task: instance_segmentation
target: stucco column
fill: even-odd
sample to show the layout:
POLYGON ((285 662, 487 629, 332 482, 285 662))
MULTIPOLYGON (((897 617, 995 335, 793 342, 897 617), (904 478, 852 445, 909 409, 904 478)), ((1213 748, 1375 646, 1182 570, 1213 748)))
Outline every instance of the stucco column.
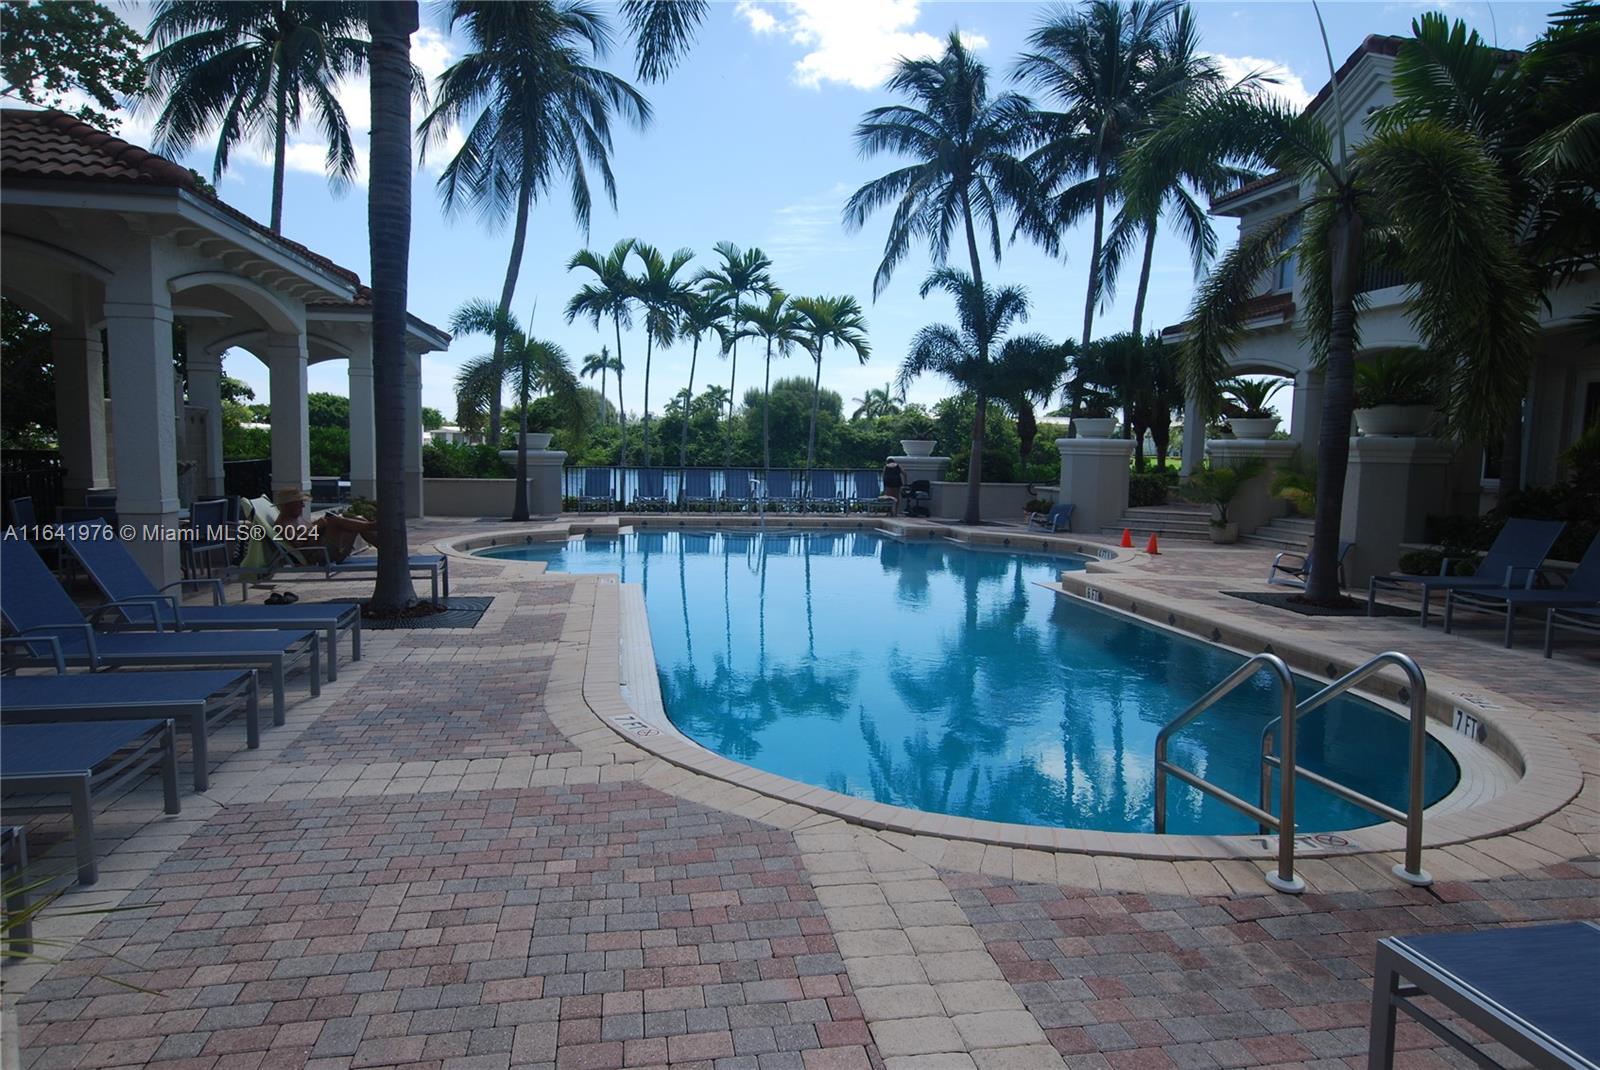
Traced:
POLYGON ((195 482, 195 491, 199 498, 221 497, 225 492, 223 459, 221 379, 222 365, 220 354, 191 353, 187 363, 189 404, 205 410, 207 437, 195 482))
POLYGON ((420 517, 424 515, 422 464, 423 427, 421 413, 420 355, 408 354, 405 375, 405 399, 406 433, 404 460, 407 499, 406 512, 408 517, 420 517))
POLYGON ((1370 575, 1388 573, 1398 566, 1401 543, 1424 541, 1426 516, 1443 512, 1450 501, 1450 470, 1455 448, 1448 442, 1427 438, 1370 435, 1352 438, 1341 520, 1340 539, 1355 542, 1346 561, 1347 582, 1354 588, 1363 588, 1370 575))
POLYGON ((1205 421, 1197 398, 1190 397, 1186 400, 1185 409, 1180 470, 1180 476, 1186 478, 1201 467, 1205 456, 1206 437, 1205 432, 1205 421))
POLYGON ((106 300, 105 308, 112 396, 116 408, 113 436, 117 465, 117 514, 125 534, 132 533, 128 548, 158 586, 180 579, 177 532, 178 520, 177 454, 175 416, 175 379, 172 361, 172 315, 170 301, 163 287, 146 286, 141 292, 136 282, 128 287, 130 300, 106 300))
POLYGON ((1237 523, 1240 534, 1248 534, 1277 518, 1286 515, 1289 507, 1286 500, 1273 496, 1270 488, 1277 472, 1294 454, 1298 443, 1286 440, 1259 440, 1220 438, 1207 443, 1206 451, 1214 469, 1223 467, 1236 468, 1251 460, 1259 459, 1263 464, 1262 472, 1241 484, 1228 510, 1231 522, 1237 523))
MULTIPOLYGON (((1059 503, 1075 505, 1070 528, 1074 532, 1097 533, 1104 527, 1112 525, 1123 515, 1129 505, 1130 463, 1135 443, 1129 439, 1080 438, 1057 438, 1056 444, 1061 460, 1059 503)), ((1187 455, 1187 425, 1185 451, 1187 455)))
POLYGON ((66 501, 80 504, 86 491, 108 485, 105 414, 105 387, 102 349, 98 331, 77 325, 53 327, 50 335, 54 368, 59 447, 64 471, 63 483, 66 501))
POLYGON ((376 498, 376 459, 374 391, 370 335, 352 353, 348 363, 351 461, 350 476, 352 497, 376 498))
POLYGON ((269 337, 266 347, 270 380, 269 401, 271 416, 271 484, 274 495, 286 489, 309 491, 310 482, 307 352, 304 334, 273 333, 269 337))
POLYGON ((1304 369, 1295 376, 1293 405, 1291 421, 1291 432, 1293 440, 1302 447, 1303 455, 1310 459, 1317 452, 1324 401, 1323 374, 1316 369, 1304 369))
POLYGON ((527 454, 528 470, 528 494, 530 515, 553 516, 559 514, 562 508, 562 478, 567 455, 565 451, 529 450, 527 454))

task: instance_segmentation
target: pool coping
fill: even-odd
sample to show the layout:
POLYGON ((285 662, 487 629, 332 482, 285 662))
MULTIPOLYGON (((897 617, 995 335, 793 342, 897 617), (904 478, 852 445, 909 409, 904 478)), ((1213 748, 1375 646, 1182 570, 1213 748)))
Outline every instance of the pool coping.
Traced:
MULTIPOLYGON (((623 692, 624 628, 621 583, 614 577, 596 586, 595 614, 582 695, 592 715, 619 737, 672 765, 872 829, 1004 847, 1173 861, 1238 859, 1265 862, 1275 855, 1275 836, 1160 835, 1023 825, 933 813, 858 798, 769 773, 718 755, 636 709, 623 692)), ((1281 655, 1297 672, 1325 681, 1355 665, 1339 651, 1282 641, 1254 622, 1231 619, 1225 633, 1216 621, 1199 619, 1180 599, 1163 600, 1142 589, 1122 589, 1116 582, 1117 565, 1137 559, 1133 552, 1067 537, 964 531, 934 522, 874 517, 783 516, 780 529, 880 530, 901 538, 951 537, 956 542, 1032 550, 1019 542, 1039 541, 1046 552, 1085 554, 1095 558, 1083 572, 1063 572, 1056 587, 1059 597, 1074 597, 1100 609, 1244 653, 1267 650, 1281 655)), ((1518 779, 1487 800, 1458 808, 1449 804, 1459 787, 1425 813, 1424 847, 1437 848, 1505 834, 1533 825, 1566 805, 1582 787, 1577 759, 1554 735, 1524 717, 1505 716, 1531 710, 1506 698, 1429 687, 1430 733, 1441 739, 1456 709, 1467 711, 1488 729, 1488 744, 1509 766, 1518 779), (1538 777, 1527 775, 1531 762, 1539 769, 1538 777)), ((483 560, 474 550, 555 541, 582 534, 614 534, 624 528, 745 528, 759 526, 758 518, 709 515, 701 519, 608 513, 602 520, 564 519, 529 528, 493 531, 439 543, 446 553, 483 560)), ((1398 851, 1404 846, 1404 830, 1391 822, 1365 828, 1300 836, 1296 855, 1311 858, 1398 851)), ((1393 707, 1402 683, 1384 674, 1357 693, 1393 707)), ((543 574, 543 563, 490 559, 543 574)), ((648 629, 634 629, 630 642, 649 644, 648 629)))

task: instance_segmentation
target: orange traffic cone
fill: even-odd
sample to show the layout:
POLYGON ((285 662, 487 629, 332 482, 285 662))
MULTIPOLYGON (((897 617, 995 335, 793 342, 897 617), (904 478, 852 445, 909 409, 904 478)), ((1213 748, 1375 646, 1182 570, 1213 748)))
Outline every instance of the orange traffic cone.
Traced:
POLYGON ((1122 534, 1121 539, 1120 546, 1124 548, 1131 548, 1133 545, 1130 529, 1125 528, 1122 534))
POLYGON ((1145 553, 1153 556, 1159 555, 1158 542, 1156 533, 1152 532, 1147 544, 1145 553))

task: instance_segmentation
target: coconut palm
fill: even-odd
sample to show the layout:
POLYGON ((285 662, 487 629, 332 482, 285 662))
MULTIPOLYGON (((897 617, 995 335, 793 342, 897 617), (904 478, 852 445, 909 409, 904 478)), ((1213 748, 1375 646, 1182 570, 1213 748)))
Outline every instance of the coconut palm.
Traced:
POLYGON ((933 271, 919 289, 923 298, 936 289, 946 291, 956 302, 958 326, 939 324, 924 326, 913 336, 910 351, 901 365, 898 380, 902 390, 921 374, 940 374, 974 396, 975 404, 968 472, 968 497, 962 523, 977 524, 981 521, 979 501, 986 418, 989 400, 1003 398, 1024 375, 1024 369, 1055 359, 1047 353, 1061 348, 1040 335, 1016 336, 1001 342, 1013 326, 1027 319, 1028 302, 1025 290, 1015 286, 992 288, 977 284, 970 275, 949 267, 933 271))
POLYGON ((868 388, 863 396, 851 399, 857 406, 850 420, 875 419, 898 414, 905 400, 904 391, 896 391, 893 383, 889 382, 882 388, 868 388))
POLYGON ((653 348, 658 345, 666 349, 676 339, 684 301, 690 293, 689 284, 677 276, 695 255, 691 249, 680 249, 667 258, 653 245, 635 241, 632 251, 641 263, 642 272, 633 278, 634 299, 641 305, 647 348, 644 384, 643 421, 643 464, 651 465, 649 394, 653 348))
POLYGON ((763 468, 771 469, 770 440, 770 417, 769 406, 771 362, 775 346, 779 356, 786 356, 798 345, 803 345, 805 340, 801 317, 783 291, 774 289, 765 305, 744 304, 740 306, 737 329, 730 334, 730 342, 745 337, 764 339, 766 349, 766 371, 762 395, 762 410, 763 468))
POLYGON ((456 387, 459 408, 482 412, 509 384, 518 400, 520 427, 518 433, 516 491, 511 521, 529 520, 527 438, 529 409, 534 396, 552 397, 561 413, 561 426, 575 434, 580 433, 586 418, 579 385, 564 351, 553 343, 528 337, 514 316, 502 316, 496 303, 478 298, 461 306, 450 319, 451 332, 457 336, 483 334, 504 339, 500 359, 491 353, 468 359, 457 372, 456 387))
POLYGON ((626 419, 622 398, 622 328, 632 326, 632 304, 635 299, 634 282, 627 272, 627 259, 635 243, 635 239, 621 239, 608 253, 598 254, 590 250, 582 250, 570 259, 567 266, 568 272, 582 267, 595 275, 595 281, 584 285, 569 301, 564 310, 565 321, 569 324, 581 316, 587 319, 598 330, 603 319, 610 319, 614 328, 617 351, 613 367, 618 381, 618 418, 621 435, 620 463, 626 467, 628 460, 626 419))
MULTIPOLYGON (((418 127, 424 151, 444 145, 455 130, 465 127, 463 144, 441 172, 437 185, 447 215, 469 208, 494 227, 514 214, 511 247, 500 298, 501 322, 507 323, 524 252, 531 206, 564 176, 574 217, 587 232, 592 206, 590 174, 598 174, 607 199, 615 206, 616 190, 610 163, 613 121, 617 116, 641 129, 650 121, 650 106, 630 83, 600 66, 609 52, 612 36, 607 20, 583 0, 559 0, 538 4, 508 4, 485 0, 453 0, 447 5, 449 29, 462 30, 472 50, 439 76, 436 103, 418 127)), ((497 400, 489 414, 491 440, 498 440, 502 412, 497 400)), ((495 353, 502 351, 504 339, 496 339, 495 353)))
POLYGON ((419 27, 419 11, 415 0, 369 4, 370 31, 371 174, 368 195, 368 220, 372 297, 372 339, 374 384, 377 506, 375 532, 378 566, 370 607, 377 613, 398 614, 418 602, 409 569, 404 461, 407 438, 405 388, 407 297, 411 210, 411 159, 410 114, 411 94, 410 37, 419 27))
POLYGON ((637 77, 646 82, 663 81, 692 41, 709 8, 708 0, 623 0, 620 6, 621 14, 635 40, 635 62, 637 77))
POLYGON ((733 452, 732 423, 736 393, 738 312, 746 298, 772 294, 773 285, 770 275, 771 261, 757 246, 744 251, 731 242, 723 241, 714 245, 714 251, 722 260, 721 267, 703 269, 695 281, 722 306, 728 325, 722 352, 731 357, 730 380, 728 389, 726 463, 731 466, 733 452))
POLYGON ((1002 349, 1002 357, 998 364, 993 397, 1011 411, 1015 421, 1019 444, 1019 456, 1024 474, 1030 464, 1038 434, 1037 409, 1048 404, 1069 372, 1076 348, 1072 343, 1050 344, 1034 336, 1025 344, 1020 344, 1008 357, 1002 349))
POLYGON ((852 349, 862 365, 869 360, 871 349, 866 337, 866 326, 859 303, 850 296, 797 298, 791 304, 802 320, 801 329, 807 337, 806 347, 815 362, 815 372, 805 468, 810 469, 814 461, 816 432, 820 401, 820 384, 823 354, 830 342, 834 347, 852 349))
POLYGON ((1029 161, 1052 191, 1055 226, 1065 228, 1092 211, 1091 249, 1081 346, 1088 346, 1101 284, 1102 247, 1107 203, 1114 193, 1113 165, 1134 134, 1145 125, 1150 104, 1149 83, 1156 69, 1162 29, 1179 8, 1178 0, 1132 0, 1093 0, 1079 8, 1055 8, 1029 36, 1030 50, 1017 60, 1016 75, 1041 89, 1058 103, 1061 110, 1040 116, 1050 136, 1029 161))
POLYGON ((914 104, 881 106, 866 113, 854 136, 863 157, 886 152, 910 158, 910 163, 864 185, 849 198, 843 211, 846 227, 858 230, 877 209, 894 204, 894 213, 881 262, 874 279, 873 296, 879 296, 916 239, 927 240, 934 263, 944 264, 955 228, 962 228, 972 277, 982 286, 978 230, 985 229, 994 258, 1001 258, 1001 217, 1010 216, 1042 236, 1048 229, 1040 208, 1039 189, 1030 170, 1017 158, 1035 139, 1034 107, 1023 95, 1007 92, 990 98, 987 68, 967 50, 958 33, 952 32, 939 58, 901 59, 886 84, 889 90, 909 96, 914 104))
POLYGON ((679 336, 688 338, 692 341, 691 363, 688 383, 684 391, 685 409, 679 460, 680 467, 686 465, 690 411, 693 406, 693 387, 697 364, 698 348, 702 340, 708 333, 714 332, 724 339, 727 333, 721 324, 725 314, 723 304, 715 297, 693 291, 683 294, 680 304, 679 336))
POLYGON ((611 356, 607 347, 603 346, 599 353, 586 355, 578 373, 584 378, 594 378, 597 374, 600 378, 601 413, 603 418, 604 406, 606 398, 606 374, 613 370, 619 370, 617 358, 611 356))
POLYGON ((160 107, 154 130, 158 150, 182 155, 214 129, 217 140, 212 169, 213 180, 221 179, 234 148, 254 138, 271 145, 274 168, 269 227, 281 234, 288 135, 308 117, 314 118, 329 143, 324 167, 336 187, 351 181, 357 172, 357 156, 346 116, 335 95, 338 81, 366 69, 369 52, 366 5, 358 2, 314 2, 310 0, 256 0, 218 4, 209 0, 158 0, 147 35, 156 49, 146 61, 149 84, 137 103, 141 108, 160 107))

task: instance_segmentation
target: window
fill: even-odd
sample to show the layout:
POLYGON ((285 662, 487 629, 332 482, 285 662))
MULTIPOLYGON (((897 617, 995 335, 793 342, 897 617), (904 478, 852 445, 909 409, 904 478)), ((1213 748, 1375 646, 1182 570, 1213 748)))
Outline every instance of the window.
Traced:
POLYGON ((1284 235, 1280 244, 1280 249, 1289 250, 1289 254, 1280 261, 1276 268, 1273 292, 1287 291, 1293 288, 1296 276, 1297 258, 1292 251, 1299 241, 1301 230, 1300 220, 1296 219, 1290 226, 1284 235))

